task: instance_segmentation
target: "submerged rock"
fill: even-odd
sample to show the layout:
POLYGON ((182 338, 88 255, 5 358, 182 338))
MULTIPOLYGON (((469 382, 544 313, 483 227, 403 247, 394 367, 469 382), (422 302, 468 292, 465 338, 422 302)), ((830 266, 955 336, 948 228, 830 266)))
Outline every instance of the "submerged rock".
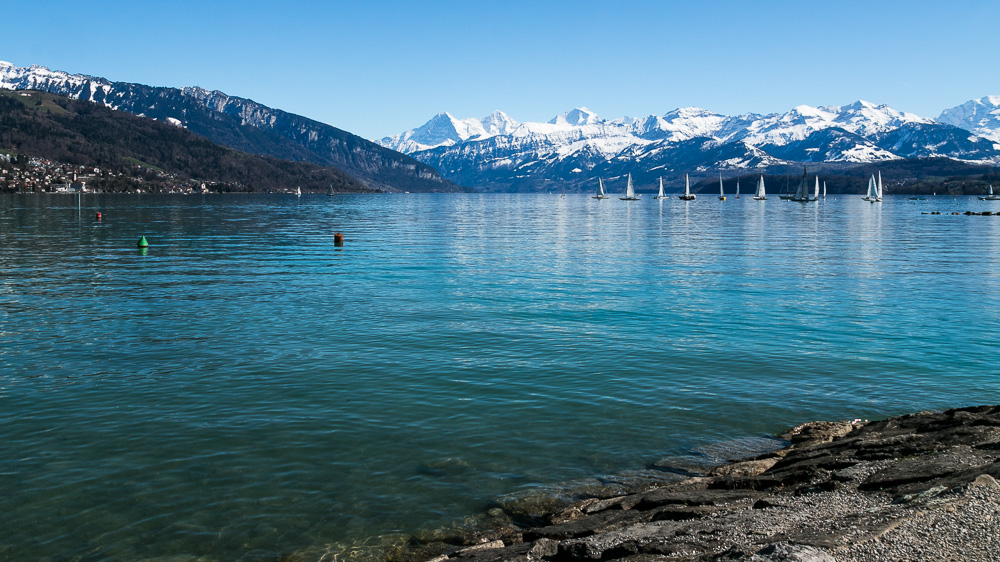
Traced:
MULTIPOLYGON (((787 448, 713 468, 700 475, 640 492, 597 494, 567 506, 564 501, 534 497, 501 506, 508 525, 443 545, 435 552, 422 542, 419 558, 443 561, 564 560, 811 561, 893 559, 875 555, 917 538, 893 534, 914 533, 936 520, 927 513, 953 513, 969 503, 986 514, 975 520, 989 529, 968 529, 968 520, 950 517, 965 526, 955 534, 970 532, 989 538, 1000 534, 1000 406, 986 406, 935 412, 924 412, 881 421, 814 422, 794 427, 782 437, 790 442, 787 448)), ((937 540, 938 552, 923 551, 922 559, 987 559, 993 543, 985 538, 981 547, 957 540, 937 540), (963 550, 948 551, 953 543, 963 550)))

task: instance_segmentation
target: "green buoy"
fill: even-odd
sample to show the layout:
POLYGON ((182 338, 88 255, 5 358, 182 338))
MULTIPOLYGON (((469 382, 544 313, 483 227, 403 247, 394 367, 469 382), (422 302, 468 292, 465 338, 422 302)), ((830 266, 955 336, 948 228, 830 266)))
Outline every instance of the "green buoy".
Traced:
POLYGON ((148 247, 148 243, 143 235, 139 240, 137 244, 138 249, 139 248, 146 248, 148 247))

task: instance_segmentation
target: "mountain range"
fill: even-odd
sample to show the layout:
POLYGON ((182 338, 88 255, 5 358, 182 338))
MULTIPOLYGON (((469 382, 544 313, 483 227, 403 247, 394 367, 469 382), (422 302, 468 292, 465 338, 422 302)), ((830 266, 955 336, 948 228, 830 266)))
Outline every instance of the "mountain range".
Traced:
POLYGON ((447 113, 438 114, 419 128, 373 142, 323 123, 220 92, 195 87, 169 88, 111 81, 98 77, 54 71, 39 66, 23 67, 0 61, 0 89, 35 90, 87 101, 182 128, 219 145, 247 153, 341 169, 367 191, 461 191, 467 186, 484 191, 593 190, 598 176, 614 182, 632 173, 638 189, 651 189, 659 176, 675 188, 689 172, 695 181, 723 174, 729 177, 752 173, 786 174, 793 166, 806 165, 815 172, 848 174, 872 165, 892 166, 901 174, 931 169, 943 175, 976 173, 977 166, 1000 165, 1000 96, 987 96, 944 111, 934 120, 861 100, 844 106, 798 106, 785 113, 726 116, 698 108, 678 108, 663 115, 605 120, 583 106, 557 116, 546 123, 518 122, 499 110, 481 119, 458 119, 447 113), (932 163, 908 163, 934 158, 932 163))
POLYGON ((186 129, 217 144, 244 152, 296 162, 307 162, 340 169, 369 189, 387 191, 457 191, 463 189, 442 178, 436 169, 410 157, 334 127, 304 117, 268 107, 250 100, 196 87, 169 88, 110 81, 102 78, 50 70, 42 66, 20 67, 0 60, 0 89, 41 91, 97 103, 112 109, 169 123, 186 129))
POLYGON ((860 100, 846 106, 798 106, 785 113, 726 116, 698 108, 679 108, 663 115, 605 120, 585 107, 577 108, 557 116, 546 123, 520 123, 498 110, 481 119, 458 119, 447 113, 438 114, 421 127, 378 140, 383 146, 406 153, 438 169, 447 179, 487 191, 541 191, 561 187, 591 190, 600 176, 613 181, 631 173, 639 185, 652 185, 660 175, 672 186, 681 185, 685 172, 703 178, 721 173, 728 176, 753 171, 777 173, 797 164, 808 164, 813 170, 842 170, 858 165, 914 159, 947 158, 963 163, 1000 164, 1000 96, 987 96, 944 111, 936 120, 860 100))

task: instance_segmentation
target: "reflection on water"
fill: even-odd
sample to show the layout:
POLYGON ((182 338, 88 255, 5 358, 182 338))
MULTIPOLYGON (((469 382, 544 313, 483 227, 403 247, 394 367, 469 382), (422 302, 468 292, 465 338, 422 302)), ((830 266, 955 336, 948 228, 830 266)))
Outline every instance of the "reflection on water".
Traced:
POLYGON ((994 402, 1000 251, 995 243, 1000 217, 924 215, 920 211, 982 210, 987 203, 950 197, 917 202, 889 197, 879 205, 840 195, 808 205, 768 199, 600 201, 586 195, 471 195, 82 197, 0 196, 0 361, 0 509, 8 515, 0 552, 12 559, 47 557, 131 560, 171 555, 263 559, 439 524, 481 509, 496 497, 560 481, 629 470, 723 440, 770 434, 807 419, 887 416, 912 410, 994 402), (135 247, 140 235, 151 243, 145 253, 135 247), (334 232, 344 232, 344 246, 334 246, 334 232))

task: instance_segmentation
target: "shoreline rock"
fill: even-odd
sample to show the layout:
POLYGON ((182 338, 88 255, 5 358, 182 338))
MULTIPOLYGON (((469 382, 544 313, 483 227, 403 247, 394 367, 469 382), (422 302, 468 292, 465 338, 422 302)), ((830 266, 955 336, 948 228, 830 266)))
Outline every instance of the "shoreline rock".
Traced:
POLYGON ((923 412, 880 421, 813 422, 797 426, 781 436, 791 444, 772 452, 716 466, 702 474, 624 494, 591 497, 568 506, 539 513, 519 512, 515 506, 498 506, 489 511, 492 526, 462 535, 413 537, 405 547, 389 556, 390 560, 422 560, 466 562, 604 560, 765 561, 1000 560, 1000 406, 981 406, 936 412, 923 412))

